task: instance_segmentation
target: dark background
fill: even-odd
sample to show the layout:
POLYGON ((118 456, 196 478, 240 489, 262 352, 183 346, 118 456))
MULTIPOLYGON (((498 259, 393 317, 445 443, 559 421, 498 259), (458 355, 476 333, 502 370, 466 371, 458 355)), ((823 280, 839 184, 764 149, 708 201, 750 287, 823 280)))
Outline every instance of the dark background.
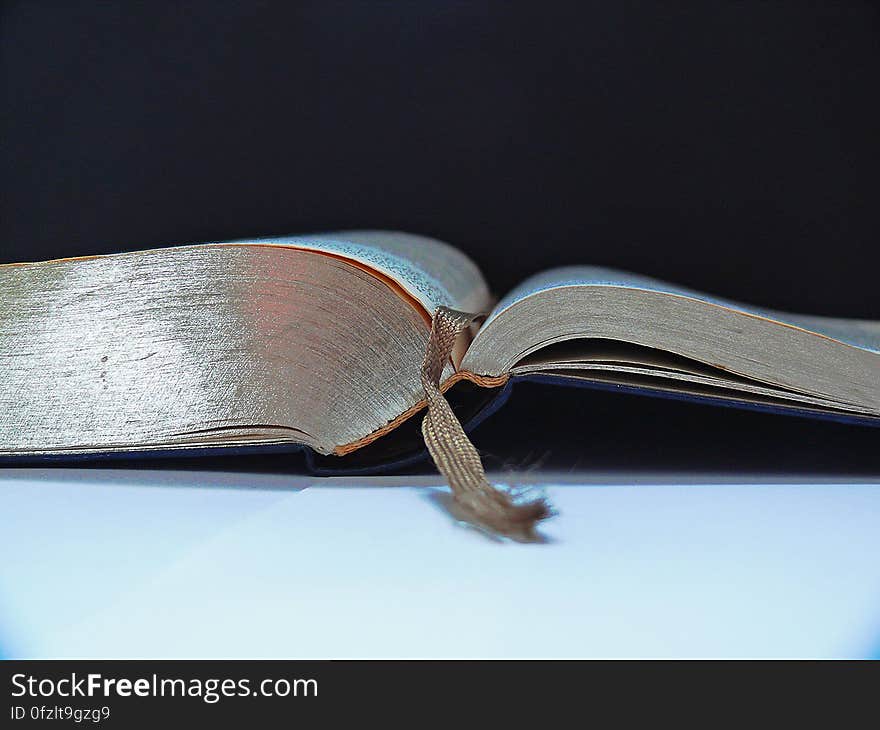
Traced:
MULTIPOLYGON (((830 315, 880 318, 878 179, 880 168, 880 11, 872 4, 744 3, 487 3, 435 2, 4 3, 0 20, 2 107, 0 262, 119 251, 179 243, 356 227, 394 228, 441 237, 471 254, 499 294, 540 268, 569 263, 597 263, 628 269, 766 306, 830 315)), ((479 442, 504 463, 560 451, 562 464, 713 464, 829 468, 877 468, 877 431, 626 397, 523 386, 503 413, 481 428, 479 442)))

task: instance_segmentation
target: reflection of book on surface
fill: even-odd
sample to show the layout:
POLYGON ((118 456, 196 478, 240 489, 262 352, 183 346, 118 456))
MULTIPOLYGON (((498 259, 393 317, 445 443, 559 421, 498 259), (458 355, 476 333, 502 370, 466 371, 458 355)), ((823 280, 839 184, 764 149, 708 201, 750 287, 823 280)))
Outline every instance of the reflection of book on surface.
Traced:
POLYGON ((376 440, 378 447, 425 405, 419 374, 434 310, 439 306, 489 314, 483 323, 462 335, 442 376, 443 389, 468 380, 476 393, 525 377, 625 389, 880 424, 880 322, 817 318, 760 310, 630 274, 589 267, 556 269, 533 276, 494 305, 487 286, 474 264, 455 248, 422 237, 382 231, 345 233, 177 247, 141 252, 0 266, 0 456, 44 456, 170 451, 195 448, 304 445, 322 454, 345 456, 376 440))

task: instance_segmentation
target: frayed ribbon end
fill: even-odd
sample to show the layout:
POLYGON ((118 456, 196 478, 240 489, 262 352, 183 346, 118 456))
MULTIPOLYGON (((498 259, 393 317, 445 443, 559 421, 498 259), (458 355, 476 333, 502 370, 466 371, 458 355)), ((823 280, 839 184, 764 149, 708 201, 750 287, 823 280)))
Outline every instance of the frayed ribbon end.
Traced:
POLYGON ((450 507, 456 518, 497 535, 523 542, 535 542, 543 540, 536 529, 542 521, 554 516, 555 512, 546 500, 542 498, 522 503, 515 502, 507 494, 493 487, 491 492, 476 492, 453 496, 450 507))

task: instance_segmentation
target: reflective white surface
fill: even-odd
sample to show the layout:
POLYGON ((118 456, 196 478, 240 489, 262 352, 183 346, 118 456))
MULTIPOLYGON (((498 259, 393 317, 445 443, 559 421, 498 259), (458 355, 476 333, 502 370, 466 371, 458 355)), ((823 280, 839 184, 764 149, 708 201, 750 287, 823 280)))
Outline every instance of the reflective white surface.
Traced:
POLYGON ((453 523, 431 498, 433 490, 425 478, 317 480, 305 477, 218 473, 63 469, 0 471, 0 654, 18 657, 690 657, 706 656, 863 657, 880 655, 880 481, 785 479, 641 476, 635 481, 623 475, 568 475, 565 486, 549 475, 547 493, 561 514, 544 529, 549 541, 538 546, 495 542, 453 523))

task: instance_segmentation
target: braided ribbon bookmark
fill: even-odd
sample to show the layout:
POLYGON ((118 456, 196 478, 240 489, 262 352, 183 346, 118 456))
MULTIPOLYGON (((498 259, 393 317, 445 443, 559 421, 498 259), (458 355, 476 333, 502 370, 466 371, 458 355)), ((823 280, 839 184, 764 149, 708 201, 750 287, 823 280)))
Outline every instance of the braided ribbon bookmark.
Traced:
POLYGON ((535 539, 534 528, 539 521, 553 515, 549 505, 542 499, 522 502, 507 492, 492 486, 487 479, 480 457, 442 393, 439 386, 443 370, 457 338, 478 316, 441 306, 436 309, 433 316, 431 333, 421 371, 421 380, 427 403, 427 412, 422 424, 423 438, 431 456, 441 474, 447 479, 452 491, 452 506, 461 518, 502 535, 522 539, 535 539))

